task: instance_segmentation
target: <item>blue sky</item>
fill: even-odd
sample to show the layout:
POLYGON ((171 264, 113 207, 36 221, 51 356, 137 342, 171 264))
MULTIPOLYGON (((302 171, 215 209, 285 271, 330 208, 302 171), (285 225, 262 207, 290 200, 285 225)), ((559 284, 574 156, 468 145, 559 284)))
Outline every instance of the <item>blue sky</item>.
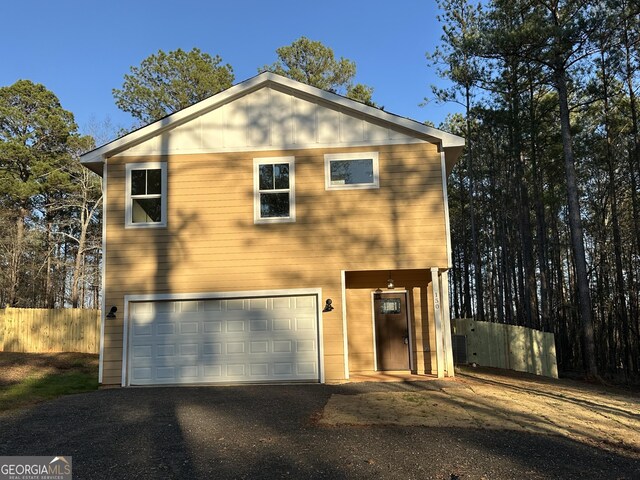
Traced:
POLYGON ((127 127, 134 122, 129 115, 116 109, 111 89, 122 87, 123 75, 152 53, 178 49, 189 50, 196 47, 212 55, 221 55, 223 62, 233 65, 236 83, 256 75, 258 67, 276 61, 276 48, 289 44, 302 35, 322 42, 333 49, 337 57, 343 56, 357 62, 357 80, 374 88, 373 100, 390 112, 421 121, 429 120, 438 125, 448 114, 458 110, 454 104, 418 106, 431 92, 430 85, 443 83, 425 60, 425 52, 432 51, 439 42, 442 26, 436 21, 437 7, 435 0, 360 1, 264 1, 144 0, 82 0, 14 0, 3 2, 3 26, 0 30, 0 45, 4 46, 0 63, 0 86, 10 85, 20 78, 43 84, 60 98, 62 106, 74 114, 81 131, 86 132, 90 123, 108 120, 117 127, 127 127))

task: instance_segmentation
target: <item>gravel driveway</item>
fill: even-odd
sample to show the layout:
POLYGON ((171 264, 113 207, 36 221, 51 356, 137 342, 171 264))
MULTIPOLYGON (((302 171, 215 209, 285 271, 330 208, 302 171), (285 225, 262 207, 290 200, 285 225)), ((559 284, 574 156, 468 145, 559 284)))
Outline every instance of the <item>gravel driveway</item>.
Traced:
POLYGON ((358 395, 408 392, 426 395, 455 387, 457 382, 435 382, 329 385, 295 385, 114 389, 65 397, 22 412, 0 417, 0 455, 73 455, 74 479, 151 479, 288 478, 457 479, 582 478, 605 479, 640 478, 640 461, 632 452, 612 452, 558 436, 540 434, 526 430, 519 431, 456 427, 377 425, 326 425, 321 422, 325 406, 333 395, 358 395))

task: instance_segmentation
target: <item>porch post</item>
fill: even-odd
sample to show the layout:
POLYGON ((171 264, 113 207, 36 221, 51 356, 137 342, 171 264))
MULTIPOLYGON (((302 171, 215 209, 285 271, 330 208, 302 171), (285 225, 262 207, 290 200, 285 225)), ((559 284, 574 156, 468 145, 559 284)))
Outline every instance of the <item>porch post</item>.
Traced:
POLYGON ((344 376, 347 381, 350 377, 349 362, 348 335, 347 309, 346 307, 346 271, 342 270, 341 273, 341 296, 343 336, 343 343, 344 365, 344 376))
POLYGON ((438 268, 431 268, 431 276, 433 295, 433 304, 435 327, 436 359, 437 378, 441 378, 444 377, 445 362, 444 354, 443 333, 440 298, 439 273, 438 268))
POLYGON ((448 277, 448 271, 444 271, 441 273, 442 305, 443 331, 444 341, 444 346, 446 362, 445 368, 447 376, 451 377, 455 376, 452 346, 451 325, 449 304, 448 277))

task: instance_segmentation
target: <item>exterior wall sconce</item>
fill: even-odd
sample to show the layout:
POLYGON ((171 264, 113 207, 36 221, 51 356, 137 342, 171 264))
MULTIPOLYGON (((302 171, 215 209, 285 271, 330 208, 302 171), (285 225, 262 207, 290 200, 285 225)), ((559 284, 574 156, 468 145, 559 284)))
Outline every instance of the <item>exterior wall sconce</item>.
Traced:
POLYGON ((335 309, 334 308, 332 305, 332 300, 329 298, 330 299, 326 299, 326 302, 324 308, 323 307, 323 312, 329 312, 335 309))
POLYGON ((387 281, 387 288, 390 289, 390 290, 395 288, 395 285, 393 280, 390 275, 387 281))
POLYGON ((116 306, 112 306, 109 312, 106 316, 106 318, 116 318, 117 307, 116 306))

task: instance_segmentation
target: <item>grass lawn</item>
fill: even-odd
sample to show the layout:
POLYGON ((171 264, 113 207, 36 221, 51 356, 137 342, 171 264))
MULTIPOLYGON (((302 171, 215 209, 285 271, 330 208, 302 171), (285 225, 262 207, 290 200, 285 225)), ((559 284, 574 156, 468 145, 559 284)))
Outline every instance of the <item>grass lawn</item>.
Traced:
POLYGON ((97 390, 98 386, 98 355, 75 353, 48 353, 44 354, 26 353, 0 352, 0 414, 8 411, 30 406, 40 402, 53 399, 64 395, 97 390))

